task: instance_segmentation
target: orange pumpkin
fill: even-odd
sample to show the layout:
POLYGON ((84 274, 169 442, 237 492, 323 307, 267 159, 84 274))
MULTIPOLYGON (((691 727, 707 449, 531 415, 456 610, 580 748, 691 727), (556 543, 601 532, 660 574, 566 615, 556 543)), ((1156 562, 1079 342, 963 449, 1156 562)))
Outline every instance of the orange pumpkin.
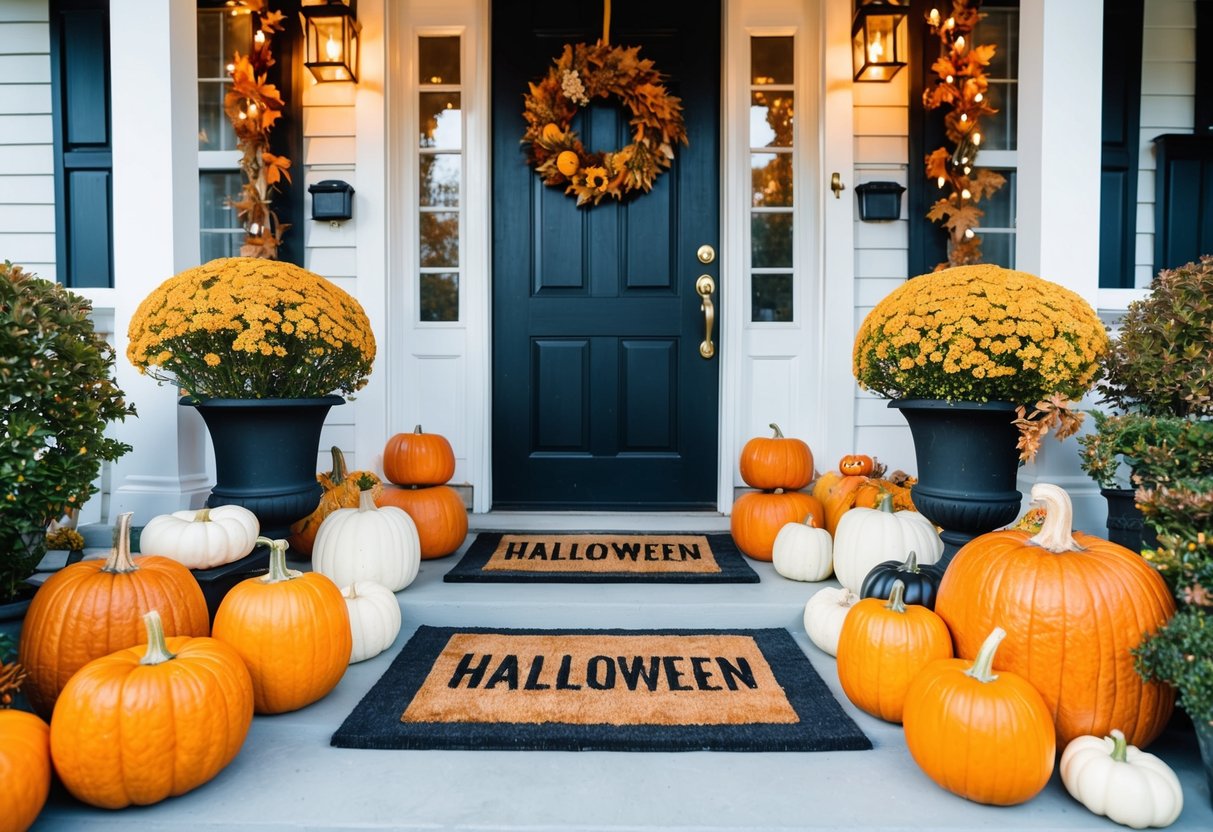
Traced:
POLYGON ((446 484, 455 473, 455 455, 449 442, 443 435, 422 433, 421 425, 417 425, 413 433, 399 433, 390 438, 386 444, 383 456, 384 476, 392 483, 407 486, 432 486, 446 484))
POLYGON ((887 493, 892 494, 894 510, 916 511, 910 490, 918 480, 900 471, 895 471, 886 478, 870 478, 856 489, 855 494, 854 506, 872 508, 878 507, 882 494, 887 493))
POLYGON ((843 622, 837 652, 837 670, 842 688, 852 703, 869 714, 890 722, 901 722, 906 693, 915 675, 931 661, 952 658, 951 638, 942 619, 925 606, 904 603, 905 583, 895 580, 888 601, 876 598, 867 598, 855 604, 843 622))
POLYGON ((874 462, 873 458, 867 455, 853 454, 843 455, 839 463, 839 472, 845 476, 867 476, 871 474, 873 470, 874 462))
POLYGON ((36 712, 49 718, 58 695, 71 676, 91 660, 142 642, 147 634, 141 616, 152 609, 161 609, 165 631, 171 635, 204 636, 209 633, 209 617, 205 597, 190 570, 171 558, 148 554, 132 558, 130 551, 131 514, 120 514, 114 533, 114 545, 107 560, 86 560, 65 567, 51 576, 36 593, 26 614, 19 647, 19 661, 30 674, 23 691, 36 712))
POLYGON ((56 705, 50 731, 50 750, 58 776, 75 797, 94 806, 111 809, 150 804, 185 793, 209 781, 238 755, 253 719, 253 689, 248 670, 233 648, 213 638, 165 637, 159 614, 154 610, 144 615, 147 645, 124 649, 90 662, 68 681, 56 705))
POLYGON ((834 536, 838 523, 844 513, 855 505, 857 490, 868 480, 864 476, 846 476, 837 471, 830 471, 820 476, 814 485, 812 493, 823 507, 823 527, 834 536))
POLYGON ((803 488, 811 482, 813 477, 813 455, 808 445, 800 439, 785 437, 778 426, 772 422, 773 438, 759 437, 750 439, 744 446, 740 458, 740 473, 743 481, 752 487, 764 490, 783 489, 790 492, 803 488))
POLYGON ((412 518, 417 529, 420 545, 420 558, 425 559, 439 558, 454 553, 465 541, 468 529, 467 511, 462 499, 456 490, 445 485, 426 488, 409 488, 390 486, 384 488, 376 500, 378 506, 392 505, 402 509, 412 518))
POLYGON ((806 492, 777 490, 773 492, 749 492, 743 495, 734 503, 730 524, 733 540, 741 551, 755 560, 772 561, 774 541, 781 528, 789 522, 802 522, 810 514, 814 525, 817 518, 822 516, 822 506, 818 500, 806 492))
POLYGON ((291 525, 288 540, 289 546, 301 556, 311 555, 317 532, 324 519, 335 510, 342 508, 357 508, 360 492, 365 487, 371 487, 374 495, 378 496, 381 489, 379 478, 371 471, 360 471, 348 472, 343 453, 339 447, 331 446, 332 470, 316 476, 324 490, 317 508, 310 514, 291 525), (368 481, 372 482, 372 486, 363 486, 368 481))
POLYGON ((295 710, 323 698, 335 687, 345 673, 352 650, 352 633, 345 599, 334 582, 318 572, 302 572, 287 569, 285 559, 286 541, 259 538, 257 544, 270 546, 269 574, 244 580, 230 590, 217 609, 213 630, 214 637, 231 645, 244 660, 252 677, 255 709, 258 714, 273 714, 295 710))
POLYGON ((51 782, 51 761, 49 745, 49 725, 33 714, 23 711, 0 709, 0 830, 18 832, 30 828, 46 802, 51 782))
POLYGON ((986 804, 1011 805, 1024 802, 1039 793, 1050 779, 1057 749, 1053 723, 1044 700, 1031 683, 1019 675, 1003 670, 992 672, 994 657, 1004 633, 996 627, 981 645, 975 660, 945 659, 928 664, 913 678, 905 697, 903 723, 908 750, 919 767, 942 788, 967 799, 986 804))
POLYGON ((1032 489, 1032 498, 1046 505, 1045 523, 1035 537, 1021 530, 999 530, 977 537, 960 549, 942 577, 935 608, 950 627, 959 657, 975 657, 984 637, 998 624, 1008 632, 997 666, 1024 676, 1041 692, 1055 721, 1058 739, 1063 746, 1078 735, 1104 736, 1119 727, 1131 744, 1144 747, 1164 729, 1173 708, 1173 690, 1159 682, 1145 683, 1135 671, 1131 650, 1140 643, 1144 634, 1164 626, 1176 609, 1169 591, 1159 574, 1134 552, 1090 534, 1071 533, 1072 509, 1068 495, 1058 486, 1038 482, 1032 489))

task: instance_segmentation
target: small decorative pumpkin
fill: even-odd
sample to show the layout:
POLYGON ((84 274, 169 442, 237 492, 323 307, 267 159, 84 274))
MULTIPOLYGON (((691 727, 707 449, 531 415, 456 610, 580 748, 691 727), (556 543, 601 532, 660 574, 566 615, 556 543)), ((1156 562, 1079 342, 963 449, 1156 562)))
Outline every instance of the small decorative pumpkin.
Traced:
POLYGON ((872 473, 874 465, 874 461, 871 456, 856 454, 847 454, 842 457, 839 463, 839 472, 845 476, 862 476, 866 477, 872 473))
POLYGON ((812 453, 808 445, 800 439, 785 437, 778 426, 772 422, 773 438, 755 437, 746 442, 740 456, 740 473, 743 481, 752 487, 764 490, 783 489, 787 491, 795 491, 805 487, 812 481, 814 471, 812 453))
POLYGON ((904 596, 905 603, 920 605, 933 610, 942 571, 934 564, 926 566, 918 566, 916 553, 911 551, 905 560, 901 562, 893 560, 883 562, 874 567, 864 579, 860 593, 861 597, 886 599, 890 596, 895 582, 901 581, 905 587, 904 596))
POLYGON ((1014 805, 1030 799, 1043 789, 1052 774, 1057 746, 1052 719, 1043 698, 1028 680, 1010 671, 992 672, 995 653, 1006 633, 996 627, 983 643, 974 661, 957 658, 937 661, 926 666, 913 679, 906 694, 903 719, 907 747, 918 766, 942 788, 967 799, 988 805, 1014 805))
POLYGON ((1142 748, 1159 735, 1172 713, 1174 690, 1159 682, 1145 683, 1135 670, 1132 652, 1146 634, 1164 626, 1176 609, 1170 592, 1158 572, 1137 553, 1093 535, 1072 532, 1072 507, 1068 494, 1056 485, 1037 482, 1030 495, 1047 507, 1043 525, 1035 536, 1020 530, 998 530, 979 536, 962 547, 949 564, 939 588, 935 609, 950 626, 959 657, 975 657, 982 635, 997 625, 1006 629, 1008 638, 999 656, 999 666, 1028 678, 1041 692, 1056 722, 1059 744, 1087 734, 1105 735, 1115 728, 1123 731, 1129 742, 1142 748))
POLYGON ((852 703, 869 714, 890 722, 901 722, 906 693, 911 682, 920 670, 932 661, 952 658, 951 637, 942 619, 923 606, 903 603, 904 584, 895 580, 889 600, 870 598, 859 601, 845 618, 839 638, 837 657, 837 671, 842 688, 852 703))
POLYGON ((36 712, 49 718, 58 695, 71 676, 91 660, 142 642, 147 632, 141 616, 152 609, 160 609, 165 631, 171 635, 206 636, 209 632, 209 613, 201 588, 187 567, 172 559, 156 555, 142 555, 132 558, 130 551, 131 512, 120 514, 113 535, 113 546, 107 560, 87 560, 66 566, 48 578, 35 595, 25 616, 17 658, 30 674, 23 691, 36 712))
POLYGON ((827 531, 816 527, 816 519, 810 514, 801 522, 785 524, 778 532, 773 544, 772 559, 775 571, 782 576, 791 580, 815 582, 829 577, 833 570, 832 539, 827 531))
POLYGON ((122 649, 86 664, 66 685, 56 705, 50 731, 50 748, 55 770, 68 790, 77 798, 94 806, 111 809, 156 803, 168 797, 183 794, 209 781, 239 754, 253 718, 253 683, 242 659, 230 646, 214 638, 166 637, 158 611, 153 610, 144 615, 147 645, 122 649))
POLYGON ((925 565, 937 562, 943 553, 943 544, 931 522, 917 512, 893 511, 891 495, 886 494, 877 509, 852 508, 841 517, 834 538, 834 572, 840 583, 853 591, 861 594, 863 582, 869 572, 884 560, 904 561, 911 551, 917 552, 917 563, 925 565))
POLYGON ((822 505, 811 495, 805 492, 777 490, 773 492, 746 492, 733 505, 730 527, 734 542, 743 553, 754 559, 767 562, 772 561, 774 542, 779 532, 786 524, 799 521, 808 515, 822 517, 822 505))
POLYGON ((443 435, 422 432, 421 425, 417 425, 413 433, 399 433, 390 438, 386 444, 383 456, 384 474, 387 480, 398 485, 427 487, 446 484, 454 474, 456 461, 452 447, 443 435))
POLYGON ((1080 736, 1069 742, 1062 753, 1059 765, 1061 780, 1068 793, 1093 813, 1136 829, 1169 826, 1177 820, 1183 808, 1183 794, 1180 782, 1174 771, 1158 757, 1128 744, 1122 731, 1113 729, 1108 737, 1080 736))
POLYGON ((868 480, 864 476, 846 476, 837 471, 830 471, 820 476, 814 484, 812 494, 822 504, 824 511, 823 526, 831 535, 835 535, 839 521, 855 504, 857 490, 868 480))
POLYGON ((31 713, 0 708, 0 830, 22 832, 32 825, 46 803, 52 779, 52 772, 49 739, 50 728, 43 720, 31 713))
POLYGON ((377 497, 381 488, 378 477, 370 471, 360 471, 348 472, 343 453, 339 447, 331 446, 332 470, 327 473, 318 474, 317 479, 323 490, 319 504, 312 513, 291 525, 288 539, 289 547, 303 556, 311 555, 315 538, 321 524, 327 516, 338 509, 357 507, 359 500, 359 495, 363 487, 362 483, 371 482, 377 497))
POLYGON ((814 644, 829 655, 836 657, 841 630, 845 620, 854 606, 860 599, 858 595, 845 588, 823 587, 813 594, 806 603, 803 619, 806 633, 814 644))
POLYGON ((352 649, 349 663, 353 664, 374 657, 392 645, 400 631, 402 622, 399 603, 394 593, 386 587, 373 581, 360 581, 340 589, 349 613, 352 638, 352 649))
POLYGON ((224 505, 211 508, 174 512, 153 517, 142 530, 140 536, 140 548, 143 553, 161 555, 177 561, 191 569, 209 569, 239 560, 252 552, 259 533, 259 521, 253 512, 239 505, 224 505))
POLYGON ((285 557, 287 542, 260 537, 257 542, 270 547, 269 572, 264 576, 247 578, 228 591, 217 610, 213 627, 214 637, 231 645, 245 662, 252 678, 255 711, 261 715, 292 711, 323 698, 337 685, 347 669, 352 651, 352 633, 346 603, 337 585, 324 574, 287 569, 285 557))
POLYGON ((406 588, 417 577, 420 560, 420 541, 416 525, 406 512, 395 506, 376 507, 373 490, 362 491, 358 507, 338 509, 326 518, 317 534, 312 557, 313 571, 328 577, 340 587, 358 581, 376 581, 394 592, 406 588))
POLYGON ((441 485, 425 488, 385 487, 376 498, 376 504, 381 507, 392 505, 404 510, 414 522, 420 542, 420 556, 423 560, 443 557, 455 553, 467 538, 468 520, 467 510, 458 492, 449 486, 441 485))
POLYGON ((894 510, 916 511, 912 497, 912 486, 917 483, 917 479, 897 469, 886 477, 870 477, 855 490, 854 506, 876 508, 885 492, 892 494, 894 510))

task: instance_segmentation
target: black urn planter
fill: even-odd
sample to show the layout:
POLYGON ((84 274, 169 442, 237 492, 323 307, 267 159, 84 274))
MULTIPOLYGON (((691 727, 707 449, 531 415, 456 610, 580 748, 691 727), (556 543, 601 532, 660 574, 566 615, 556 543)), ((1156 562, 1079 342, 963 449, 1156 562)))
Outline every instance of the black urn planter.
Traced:
POLYGON ((196 408, 204 420, 213 442, 216 468, 216 483, 207 501, 207 507, 234 504, 247 508, 257 516, 263 537, 278 538, 288 537, 290 524, 311 513, 318 505, 323 490, 315 477, 321 430, 330 408, 345 403, 341 396, 331 396, 295 399, 210 399, 203 401, 184 396, 178 404, 196 408))
POLYGON ((1135 489, 1100 489, 1107 502, 1108 510, 1106 524, 1108 539, 1135 552, 1155 547, 1157 543, 1156 534, 1152 527, 1145 524, 1141 510, 1137 507, 1135 499, 1135 489))
POLYGON ((890 401, 889 407, 899 409, 909 425, 914 442, 919 480, 910 490, 915 508, 943 531, 939 534, 945 545, 942 562, 947 563, 960 547, 975 537, 1007 525, 1018 516, 1023 496, 1016 488, 1019 459, 1015 404, 1001 401, 975 402, 922 399, 901 399, 890 401))

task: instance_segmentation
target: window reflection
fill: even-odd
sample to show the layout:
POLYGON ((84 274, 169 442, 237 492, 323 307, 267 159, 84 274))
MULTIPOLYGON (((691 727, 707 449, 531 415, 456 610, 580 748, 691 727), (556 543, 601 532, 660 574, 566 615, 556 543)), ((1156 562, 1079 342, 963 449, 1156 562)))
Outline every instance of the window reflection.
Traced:
POLYGON ((459 149, 462 144, 460 94, 455 92, 420 93, 420 146, 424 148, 459 149))
POLYGON ((751 84, 756 86, 761 85, 784 84, 789 85, 793 83, 793 37, 751 37, 751 84))
POLYGON ((461 156, 451 154, 423 154, 420 158, 419 197, 421 206, 457 206, 459 202, 461 156))
POLYGON ((751 319, 756 322, 788 322, 793 320, 792 309, 792 274, 751 274, 751 319))
POLYGON ((419 39, 419 83, 423 85, 460 84, 460 58, 459 54, 460 40, 459 36, 448 36, 446 37, 423 37, 419 39))
POLYGON ((793 265, 792 246, 792 238, 793 226, 791 213, 764 213, 751 215, 751 265, 756 268, 780 267, 789 268, 793 265))
POLYGON ((752 207, 790 207, 793 203, 792 154, 752 153, 751 158, 752 192, 752 207))
POLYGON ((458 213, 448 212, 423 212, 420 216, 420 266, 425 267, 449 267, 458 265, 459 241, 458 213))
POLYGON ((458 321, 458 286, 459 278, 457 273, 441 272, 439 273, 424 273, 420 275, 420 320, 435 322, 458 321))
POLYGON ((793 136, 794 97, 791 91, 768 92, 764 91, 753 91, 750 115, 750 142, 752 147, 791 147, 793 136))

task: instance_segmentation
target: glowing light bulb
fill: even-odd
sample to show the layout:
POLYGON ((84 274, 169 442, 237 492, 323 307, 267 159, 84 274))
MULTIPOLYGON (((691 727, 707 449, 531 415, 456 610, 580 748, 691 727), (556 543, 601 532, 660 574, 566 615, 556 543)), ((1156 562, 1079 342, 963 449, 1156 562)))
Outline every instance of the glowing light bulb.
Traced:
POLYGON ((980 132, 975 131, 972 135, 972 141, 975 146, 980 145, 982 137, 980 132))
POLYGON ((234 63, 230 63, 226 65, 226 70, 229 74, 234 72, 235 68, 235 67, 234 63))
POLYGON ((974 231, 970 228, 965 229, 964 235, 966 239, 972 239, 975 235, 974 231))
POLYGON ((969 160, 970 159, 966 156, 965 156, 961 158, 961 164, 966 165, 968 164, 969 160))
POLYGON ((962 113, 960 117, 960 121, 963 123, 968 121, 968 119, 967 114, 963 113, 962 113))
POLYGON ((961 191, 961 197, 966 200, 971 198, 971 193, 968 188, 961 191))
POLYGON ((956 47, 959 51, 964 51, 966 43, 964 36, 957 36, 955 43, 956 47))
POLYGON ((952 75, 950 74, 945 77, 945 82, 949 84, 953 83, 954 79, 952 75))
POLYGON ((939 188, 943 188, 946 182, 945 177, 941 176, 937 178, 937 184, 939 188))
POLYGON ((264 32, 259 29, 254 35, 254 42, 259 45, 264 43, 266 38, 264 32))
POLYGON ((971 172, 971 167, 967 165, 966 164, 963 168, 963 172, 966 176, 967 175, 971 172))
POLYGON ((330 61, 338 61, 341 57, 341 46, 335 39, 330 36, 326 43, 326 55, 330 61))
POLYGON ((974 102, 979 103, 985 99, 982 93, 977 93, 974 97, 974 102))
POLYGON ((954 28, 955 24, 955 18, 949 17, 944 24, 945 29, 950 29, 954 28))
POLYGON ((241 120, 245 120, 247 117, 245 112, 242 111, 238 113, 238 118, 241 120))
POLYGON ((248 229, 249 234, 253 236, 258 236, 261 230, 259 224, 255 222, 251 222, 248 229))
POLYGON ((937 8, 932 8, 928 15, 928 21, 932 27, 938 27, 940 22, 940 14, 937 8))
POLYGON ((873 63, 880 62, 884 54, 884 48, 881 33, 877 32, 875 39, 869 47, 869 61, 873 63))

